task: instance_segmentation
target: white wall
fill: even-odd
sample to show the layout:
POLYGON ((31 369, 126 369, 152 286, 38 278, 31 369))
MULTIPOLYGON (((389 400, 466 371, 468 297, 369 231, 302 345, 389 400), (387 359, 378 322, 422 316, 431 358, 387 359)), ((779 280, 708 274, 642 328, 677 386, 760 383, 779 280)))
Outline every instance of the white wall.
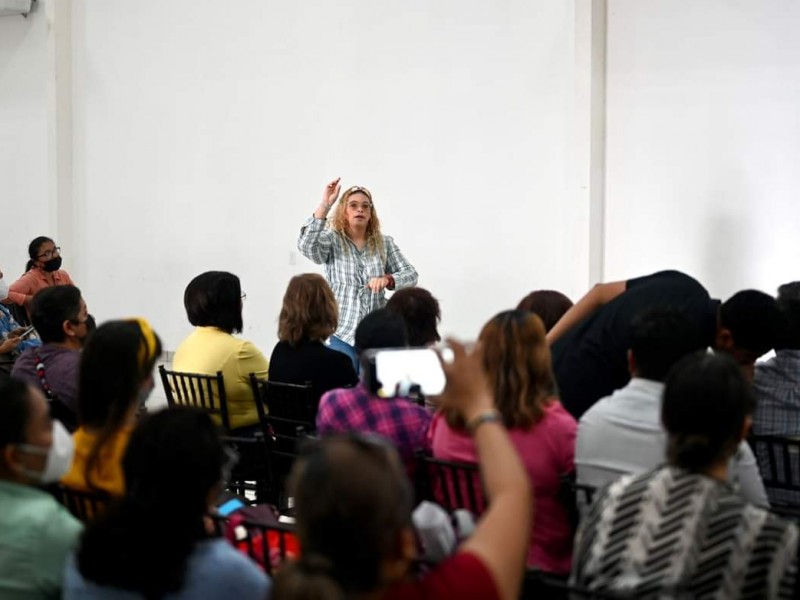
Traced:
POLYGON ((800 4, 791 0, 752 1, 746 0, 609 0, 607 86, 606 271, 609 278, 623 278, 667 267, 678 267, 698 277, 712 293, 724 297, 741 288, 758 287, 772 294, 779 283, 800 278, 798 235, 800 226, 800 38, 797 34, 800 4))
POLYGON ((406 1, 333 0, 310 3, 243 0, 224 4, 207 0, 151 2, 73 0, 75 202, 83 215, 78 253, 80 283, 92 310, 102 318, 138 313, 149 316, 172 350, 189 329, 182 308, 182 291, 191 277, 206 269, 227 269, 239 274, 247 293, 245 334, 268 351, 274 342, 277 316, 284 288, 291 274, 316 269, 294 250, 300 223, 312 212, 328 179, 341 174, 345 186, 360 184, 370 187, 386 233, 393 235, 420 273, 420 283, 440 298, 444 315, 443 331, 471 337, 492 313, 515 304, 530 288, 553 287, 574 295, 585 290, 588 268, 588 207, 575 202, 570 183, 568 151, 573 87, 573 7, 562 0, 485 2, 481 0, 406 1))
POLYGON ((0 267, 7 281, 12 281, 22 274, 27 258, 27 245, 37 235, 54 235, 55 217, 50 208, 49 200, 47 50, 47 32, 44 5, 41 1, 27 20, 21 16, 0 17, 0 210, 0 267))

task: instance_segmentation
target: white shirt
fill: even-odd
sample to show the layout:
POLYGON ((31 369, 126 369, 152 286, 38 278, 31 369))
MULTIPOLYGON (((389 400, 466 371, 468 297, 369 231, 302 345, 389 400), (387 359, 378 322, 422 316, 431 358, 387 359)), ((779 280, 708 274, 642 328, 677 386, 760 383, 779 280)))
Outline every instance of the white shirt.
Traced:
MULTIPOLYGON (((661 424, 661 405, 664 383, 634 377, 627 386, 598 401, 579 419, 575 458, 578 483, 601 487, 625 474, 641 474, 665 463, 667 435, 661 424)), ((730 482, 748 502, 767 508, 769 504, 754 455, 748 444, 743 441, 731 462, 729 473, 730 482)))

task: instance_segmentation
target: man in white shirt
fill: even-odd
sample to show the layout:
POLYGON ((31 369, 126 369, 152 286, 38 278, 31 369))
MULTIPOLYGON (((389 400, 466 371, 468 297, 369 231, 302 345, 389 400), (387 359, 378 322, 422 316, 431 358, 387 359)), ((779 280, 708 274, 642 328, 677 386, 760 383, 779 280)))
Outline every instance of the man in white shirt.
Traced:
MULTIPOLYGON (((632 379, 626 386, 594 404, 579 420, 575 460, 578 483, 601 487, 624 474, 639 474, 665 463, 666 434, 661 423, 661 404, 665 378, 670 368, 684 356, 703 347, 700 337, 690 321, 680 310, 658 306, 637 316, 632 325, 631 347, 628 352, 628 362, 632 379)), ((746 442, 742 442, 731 466, 731 482, 749 502, 766 508, 769 504, 753 453, 746 442)))

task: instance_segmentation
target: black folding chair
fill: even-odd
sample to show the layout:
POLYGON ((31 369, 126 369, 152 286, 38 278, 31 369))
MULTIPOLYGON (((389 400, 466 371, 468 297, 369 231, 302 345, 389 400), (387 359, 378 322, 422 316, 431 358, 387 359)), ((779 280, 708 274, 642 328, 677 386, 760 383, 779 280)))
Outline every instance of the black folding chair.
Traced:
POLYGON ((230 426, 224 382, 222 372, 218 372, 214 375, 210 375, 170 371, 160 364, 159 371, 168 404, 171 407, 178 405, 191 406, 199 408, 218 418, 225 431, 230 433, 230 426))
POLYGON ((250 379, 254 394, 258 415, 269 451, 270 468, 278 496, 274 504, 282 508, 287 508, 286 481, 298 452, 297 444, 300 439, 314 435, 318 400, 315 396, 311 384, 299 385, 276 382, 260 379, 251 372, 250 379))
POLYGON ((775 436, 752 435, 747 439, 756 458, 763 482, 769 497, 772 511, 782 516, 796 521, 800 520, 800 439, 775 436))
POLYGON ((452 512, 458 509, 464 509, 468 510, 477 517, 483 513, 488 503, 486 499, 478 465, 473 463, 467 463, 443 460, 437 459, 420 453, 417 456, 415 476, 417 485, 417 501, 427 500, 440 504, 447 512, 452 512))
POLYGON ((595 486, 577 483, 575 479, 576 475, 574 471, 560 476, 559 498, 566 511, 572 530, 577 531, 581 516, 584 512, 592 503, 597 490, 595 486))
POLYGON ((64 506, 72 515, 83 523, 87 523, 91 521, 106 510, 112 498, 107 494, 77 490, 61 485, 55 485, 48 488, 48 489, 58 502, 64 506))

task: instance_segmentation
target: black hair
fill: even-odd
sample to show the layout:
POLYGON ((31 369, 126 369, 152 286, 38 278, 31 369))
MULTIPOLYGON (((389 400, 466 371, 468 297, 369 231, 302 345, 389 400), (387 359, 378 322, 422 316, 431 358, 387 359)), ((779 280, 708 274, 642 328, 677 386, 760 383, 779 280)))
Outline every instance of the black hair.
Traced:
POLYGON ((35 294, 31 304, 31 321, 40 337, 44 343, 55 343, 64 342, 66 335, 63 326, 65 321, 76 321, 80 311, 81 293, 79 289, 72 285, 61 285, 44 288, 35 294))
POLYGON ((25 271, 26 272, 32 269, 35 265, 35 263, 38 259, 39 251, 42 245, 49 242, 54 244, 54 242, 51 238, 44 236, 39 236, 30 242, 28 249, 29 259, 26 264, 25 271))
POLYGON ((78 568, 83 577, 98 584, 135 591, 147 598, 160 598, 167 593, 180 591, 184 583, 187 562, 198 541, 206 538, 203 520, 207 511, 209 494, 222 479, 226 455, 215 425, 206 412, 188 407, 175 407, 146 416, 132 434, 123 461, 126 492, 121 500, 89 526, 82 538, 77 555, 78 568))
POLYGON ((24 443, 26 427, 31 414, 30 397, 30 388, 26 382, 10 377, 0 380, 0 449, 12 444, 24 443))
POLYGON ((228 333, 240 333, 243 329, 241 287, 240 280, 236 275, 222 271, 209 271, 195 277, 186 288, 184 296, 184 304, 189 322, 195 326, 215 327, 228 333))
POLYGON ((284 566, 275 579, 274 597, 302 599, 354 597, 377 589, 381 586, 381 569, 384 561, 398 554, 401 531, 411 527, 412 495, 411 487, 396 451, 389 443, 374 435, 345 434, 328 437, 306 445, 292 471, 290 488, 295 499, 297 533, 302 551, 298 559, 284 566))
POLYGON ((739 365, 727 354, 700 351, 685 357, 675 365, 667 377, 662 404, 662 422, 668 434, 667 457, 669 463, 692 472, 700 473, 733 455, 740 441, 746 418, 754 411, 755 399, 739 365))
POLYGON ((437 330, 437 325, 441 318, 441 311, 438 300, 427 289, 416 287, 410 287, 396 291, 386 304, 386 308, 399 314, 405 319, 408 337, 408 344, 413 347, 420 347, 440 341, 441 338, 437 330))
POLYGON ((406 324, 404 318, 398 314, 385 308, 374 311, 365 316, 357 326, 355 334, 355 349, 358 354, 371 349, 406 347, 408 343, 406 324))
POLYGON ((779 343, 776 347, 780 349, 800 349, 800 281, 796 281, 779 286, 777 301, 778 306, 786 318, 787 322, 785 332, 779 343))
POLYGON ((140 362, 140 352, 146 341, 139 324, 135 321, 116 320, 104 323, 98 327, 88 339, 82 351, 79 369, 79 392, 78 399, 79 419, 81 426, 100 430, 86 463, 85 478, 89 488, 94 489, 91 476, 102 449, 124 425, 131 407, 138 402, 138 393, 144 380, 152 373, 156 360, 161 353, 161 342, 155 334, 155 347, 153 355, 146 356, 144 362, 140 362))
POLYGON ((631 323, 631 350, 634 358, 637 375, 643 378, 656 381, 663 381, 671 367, 680 359, 690 353, 702 349, 703 345, 697 330, 683 310, 665 306, 663 307, 653 307, 639 313, 631 323))
POLYGON ((721 305, 720 312, 720 325, 730 330, 736 347, 750 351, 760 356, 774 348, 779 339, 785 326, 785 317, 782 315, 775 299, 767 294, 756 290, 745 290, 737 293, 721 305))

